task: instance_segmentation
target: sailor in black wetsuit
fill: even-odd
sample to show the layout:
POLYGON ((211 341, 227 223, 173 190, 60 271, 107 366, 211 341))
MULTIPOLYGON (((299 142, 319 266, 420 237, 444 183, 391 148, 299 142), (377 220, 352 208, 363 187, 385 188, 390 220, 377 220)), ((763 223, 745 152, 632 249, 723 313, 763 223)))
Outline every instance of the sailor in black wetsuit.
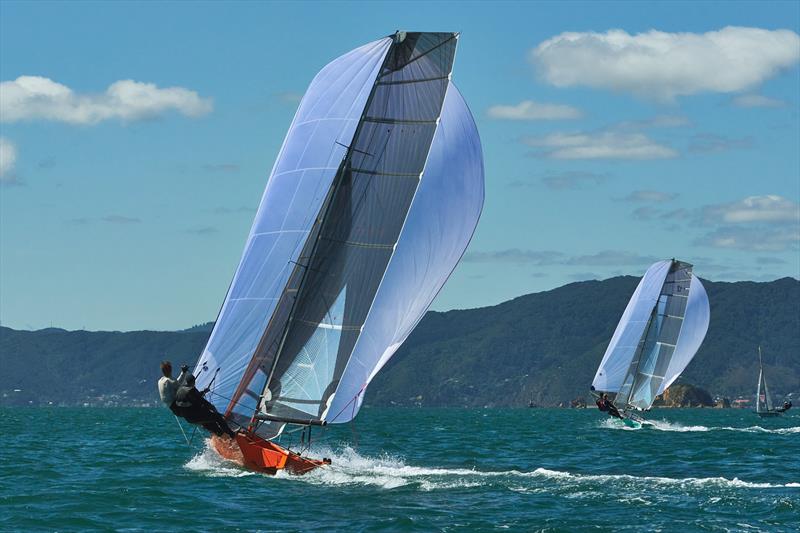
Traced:
POLYGON ((785 412, 791 409, 792 405, 793 405, 791 401, 785 401, 782 408, 778 408, 777 411, 781 412, 785 412))
POLYGON ((184 417, 189 423, 202 425, 205 429, 218 436, 226 434, 232 438, 236 435, 228 425, 224 419, 211 403, 206 400, 203 396, 209 389, 205 389, 202 393, 195 388, 195 377, 189 373, 185 380, 185 385, 180 387, 175 396, 175 407, 178 415, 184 417))
POLYGON ((598 408, 601 412, 607 412, 610 416, 622 419, 623 418, 616 407, 608 400, 608 396, 604 393, 602 396, 597 399, 596 404, 598 408))

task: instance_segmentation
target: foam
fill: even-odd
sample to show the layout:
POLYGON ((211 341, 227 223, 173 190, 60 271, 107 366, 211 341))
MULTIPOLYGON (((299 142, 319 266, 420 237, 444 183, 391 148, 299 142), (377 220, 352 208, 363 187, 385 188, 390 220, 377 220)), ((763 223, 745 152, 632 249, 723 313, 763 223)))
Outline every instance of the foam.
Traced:
POLYGON ((625 474, 574 474, 561 471, 539 468, 527 475, 562 481, 578 482, 607 483, 620 482, 650 484, 673 486, 673 485, 702 487, 711 486, 726 488, 767 488, 800 487, 799 483, 776 484, 766 483, 756 483, 744 481, 737 478, 729 479, 722 477, 692 478, 677 478, 646 476, 636 476, 625 474))
POLYGON ((752 433, 783 434, 789 434, 800 433, 800 426, 784 428, 766 428, 758 426, 742 427, 720 426, 722 427, 709 427, 701 425, 684 425, 663 420, 647 420, 647 423, 641 427, 630 427, 623 424, 615 419, 607 418, 600 423, 600 426, 605 428, 630 431, 651 430, 656 430, 670 432, 698 432, 721 431, 752 433))
POLYGON ((233 463, 224 459, 212 448, 210 439, 206 439, 204 443, 204 447, 183 466, 188 470, 196 472, 212 477, 241 477, 245 476, 256 475, 256 473, 251 471, 245 470, 233 463))
MULTIPOLYGON (((278 478, 318 485, 341 486, 372 486, 387 490, 404 489, 425 491, 470 489, 491 484, 505 485, 511 490, 522 492, 551 492, 560 488, 570 488, 571 497, 580 497, 585 491, 575 490, 587 485, 608 484, 619 484, 631 489, 648 488, 653 486, 683 488, 690 487, 710 487, 736 489, 800 488, 800 483, 777 484, 748 482, 735 478, 714 477, 700 478, 677 478, 620 474, 578 474, 539 467, 530 473, 517 470, 477 470, 465 468, 438 468, 407 465, 401 458, 386 454, 375 457, 362 455, 350 447, 337 450, 317 448, 315 454, 332 458, 332 464, 315 470, 303 476, 293 476, 285 472, 277 473, 278 478)), ((232 467, 218 464, 219 460, 211 466, 227 471, 232 467)))

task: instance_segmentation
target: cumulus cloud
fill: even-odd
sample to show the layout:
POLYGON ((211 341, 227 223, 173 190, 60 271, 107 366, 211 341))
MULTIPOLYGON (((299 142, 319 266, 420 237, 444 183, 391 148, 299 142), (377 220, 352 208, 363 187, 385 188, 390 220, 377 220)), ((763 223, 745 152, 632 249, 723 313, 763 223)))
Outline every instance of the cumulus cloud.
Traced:
POLYGON ((751 108, 755 107, 768 108, 775 108, 784 107, 788 104, 782 100, 770 98, 759 94, 747 94, 735 97, 731 100, 733 104, 738 107, 751 108))
POLYGON ((138 82, 133 80, 122 80, 112 83, 102 94, 78 94, 68 87, 45 77, 35 76, 20 76, 16 80, 0 82, 0 119, 4 122, 14 122, 26 120, 50 120, 76 124, 92 124, 111 119, 130 121, 152 118, 173 110, 188 117, 198 117, 209 113, 213 107, 211 99, 201 97, 194 91, 180 87, 159 88, 155 84, 138 82))
POLYGON ((555 133, 540 137, 528 137, 522 140, 526 145, 543 149, 539 155, 554 159, 574 160, 579 159, 619 159, 640 160, 675 158, 679 154, 670 147, 660 144, 643 133, 614 130, 606 130, 592 133, 555 133))
POLYGON ((762 196, 751 196, 736 202, 706 206, 702 211, 705 220, 709 222, 734 223, 745 223, 764 222, 769 223, 792 222, 800 224, 800 204, 778 195, 764 195, 762 196))
POLYGON ((492 106, 488 109, 487 113, 490 118, 508 120, 524 120, 528 121, 539 120, 552 120, 575 119, 581 118, 583 114, 580 110, 572 106, 561 104, 540 103, 530 100, 526 100, 514 105, 498 105, 492 106))
POLYGON ((17 151, 15 145, 9 140, 3 137, 0 137, 0 183, 7 184, 16 180, 15 179, 13 172, 16 163, 17 155, 17 151))
POLYGON ((747 226, 725 226, 716 229, 696 240, 695 244, 711 246, 716 248, 735 249, 759 252, 776 252, 791 249, 797 249, 800 244, 800 229, 796 226, 761 226, 757 227, 747 226))
POLYGON ((632 214, 633 218, 640 220, 675 220, 689 224, 690 229, 701 229, 706 232, 693 241, 697 245, 756 252, 768 252, 783 251, 800 248, 800 204, 794 201, 778 195, 749 196, 734 202, 702 206, 694 209, 683 208, 671 210, 665 210, 647 206, 635 210, 632 214))
POLYGON ((587 32, 565 32, 543 42, 530 52, 530 58, 546 82, 558 87, 585 86, 635 94, 641 97, 670 101, 679 96, 701 93, 734 93, 749 90, 797 63, 800 58, 800 37, 795 31, 739 27, 727 27, 720 30, 703 33, 671 33, 653 30, 633 35, 621 30, 611 30, 605 33, 587 32))

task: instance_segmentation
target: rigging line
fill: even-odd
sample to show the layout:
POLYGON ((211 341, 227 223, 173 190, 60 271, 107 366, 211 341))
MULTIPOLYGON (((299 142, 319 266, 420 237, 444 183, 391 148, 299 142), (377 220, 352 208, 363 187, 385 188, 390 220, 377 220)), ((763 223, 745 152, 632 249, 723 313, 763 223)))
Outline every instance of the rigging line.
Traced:
POLYGON ((190 451, 193 451, 191 445, 191 443, 186 434, 177 416, 173 414, 174 417, 186 442, 187 446, 188 446, 190 451))

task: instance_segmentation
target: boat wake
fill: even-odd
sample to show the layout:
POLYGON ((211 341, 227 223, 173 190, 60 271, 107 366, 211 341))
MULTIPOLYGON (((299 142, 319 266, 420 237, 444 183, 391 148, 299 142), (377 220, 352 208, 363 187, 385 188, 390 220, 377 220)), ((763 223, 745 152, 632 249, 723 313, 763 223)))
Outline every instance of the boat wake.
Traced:
POLYGON ((709 427, 701 425, 683 425, 679 423, 674 423, 662 420, 648 420, 646 425, 636 428, 623 425, 614 419, 608 418, 601 422, 599 426, 610 429, 616 429, 628 431, 655 430, 671 432, 697 432, 720 431, 740 432, 749 433, 763 433, 780 434, 782 435, 800 433, 800 426, 784 428, 764 428, 759 426, 741 427, 722 426, 718 427, 709 427))
POLYGON ((527 472, 517 470, 485 471, 466 468, 442 468, 410 466, 400 458, 387 455, 372 457, 361 455, 350 447, 338 450, 317 450, 333 460, 331 465, 311 472, 303 476, 293 476, 281 471, 276 477, 320 485, 333 485, 373 486, 385 489, 409 489, 427 491, 447 489, 468 489, 479 487, 494 486, 520 492, 561 492, 575 498, 584 488, 589 495, 599 484, 609 484, 649 493, 655 485, 667 489, 673 486, 678 492, 694 488, 751 489, 800 488, 800 483, 777 484, 769 483, 757 483, 720 477, 698 478, 677 478, 629 475, 625 474, 576 474, 563 471, 540 468, 527 472))

